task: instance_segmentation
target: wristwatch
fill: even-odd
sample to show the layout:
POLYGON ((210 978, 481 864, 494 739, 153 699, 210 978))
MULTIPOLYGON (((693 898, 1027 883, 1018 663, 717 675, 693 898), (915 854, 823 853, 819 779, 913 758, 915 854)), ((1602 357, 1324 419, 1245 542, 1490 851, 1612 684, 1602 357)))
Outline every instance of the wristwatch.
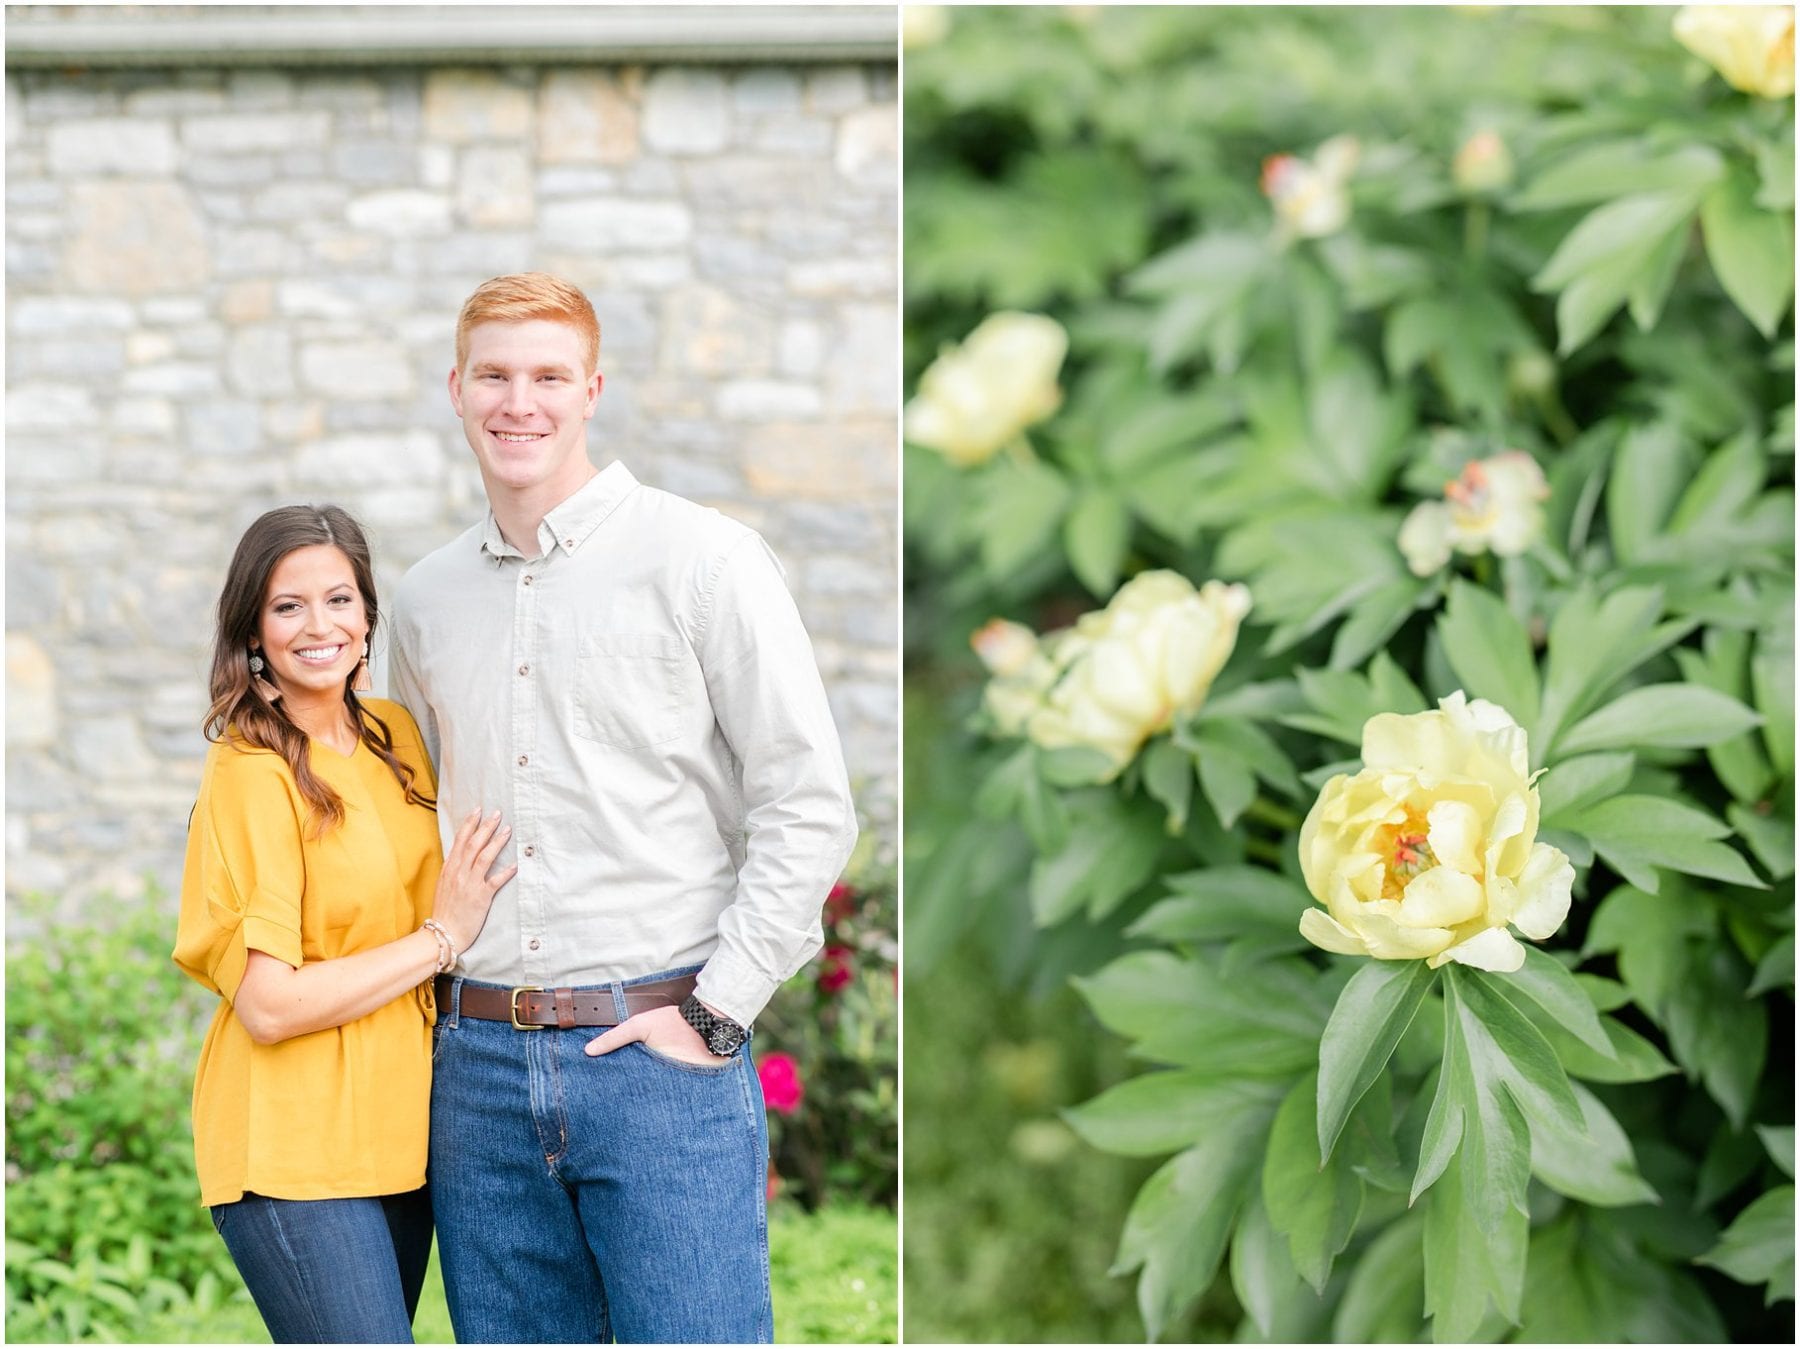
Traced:
POLYGON ((745 1041, 749 1033, 746 1028, 707 1009, 694 994, 689 994, 679 1007, 681 1015, 700 1035, 711 1053, 719 1057, 727 1057, 735 1053, 745 1041))

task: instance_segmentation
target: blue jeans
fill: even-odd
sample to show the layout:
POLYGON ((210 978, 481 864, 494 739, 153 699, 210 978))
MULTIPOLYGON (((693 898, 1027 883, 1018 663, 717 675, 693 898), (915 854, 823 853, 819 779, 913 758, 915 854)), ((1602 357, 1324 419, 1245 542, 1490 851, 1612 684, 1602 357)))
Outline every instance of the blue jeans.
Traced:
MULTIPOLYGON (((540 1342, 764 1343, 773 1340, 765 1207, 767 1125, 759 1083, 747 1046, 719 1065, 682 1063, 633 1043, 604 1056, 588 1057, 583 1048, 601 1029, 516 1031, 509 1023, 460 1017, 461 980, 440 1005, 434 1039, 430 1172, 441 1264, 452 1321, 458 1342, 540 1342)), ((690 968, 645 976, 640 982, 693 972, 690 968)))
POLYGON ((428 1266, 432 1237, 431 1207, 426 1189, 371 1198, 287 1200, 246 1193, 240 1201, 211 1207, 213 1221, 249 1289, 275 1343, 412 1343, 411 1324, 428 1266))

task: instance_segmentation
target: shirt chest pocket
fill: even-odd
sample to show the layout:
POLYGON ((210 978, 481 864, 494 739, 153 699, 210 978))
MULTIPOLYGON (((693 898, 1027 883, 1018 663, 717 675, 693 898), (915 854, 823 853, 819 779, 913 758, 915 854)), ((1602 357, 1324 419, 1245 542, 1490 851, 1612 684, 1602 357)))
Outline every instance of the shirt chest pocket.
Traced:
POLYGON ((651 634, 593 633, 581 639, 574 702, 574 728, 578 737, 617 748, 638 748, 672 741, 681 735, 684 708, 691 702, 694 675, 687 645, 681 638, 651 634))

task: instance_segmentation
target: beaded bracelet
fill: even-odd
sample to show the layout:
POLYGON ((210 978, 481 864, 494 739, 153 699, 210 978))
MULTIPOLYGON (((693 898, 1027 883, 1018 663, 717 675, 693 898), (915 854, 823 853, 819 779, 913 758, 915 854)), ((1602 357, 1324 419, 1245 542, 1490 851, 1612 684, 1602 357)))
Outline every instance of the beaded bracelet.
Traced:
POLYGON ((425 928, 431 930, 446 948, 447 958, 440 963, 438 971, 440 973, 453 969, 458 962, 459 954, 447 930, 434 918, 427 918, 421 925, 425 928))

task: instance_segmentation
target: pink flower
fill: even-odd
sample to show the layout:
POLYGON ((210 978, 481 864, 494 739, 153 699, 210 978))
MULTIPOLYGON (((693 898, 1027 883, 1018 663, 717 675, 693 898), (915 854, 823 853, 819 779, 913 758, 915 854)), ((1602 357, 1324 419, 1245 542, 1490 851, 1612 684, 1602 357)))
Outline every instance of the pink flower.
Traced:
POLYGON ((834 885, 828 895, 824 906, 825 916, 829 922, 836 923, 848 917, 854 912, 859 893, 854 887, 845 882, 840 881, 834 885))
POLYGON ((778 1113, 791 1115, 798 1111, 803 1100, 804 1090, 797 1063, 790 1055, 772 1052, 761 1060, 758 1067, 758 1074, 767 1107, 778 1113))
POLYGON ((852 981, 854 971, 852 949, 841 945, 832 945, 825 948, 821 971, 818 977, 818 988, 828 994, 835 994, 852 981))

